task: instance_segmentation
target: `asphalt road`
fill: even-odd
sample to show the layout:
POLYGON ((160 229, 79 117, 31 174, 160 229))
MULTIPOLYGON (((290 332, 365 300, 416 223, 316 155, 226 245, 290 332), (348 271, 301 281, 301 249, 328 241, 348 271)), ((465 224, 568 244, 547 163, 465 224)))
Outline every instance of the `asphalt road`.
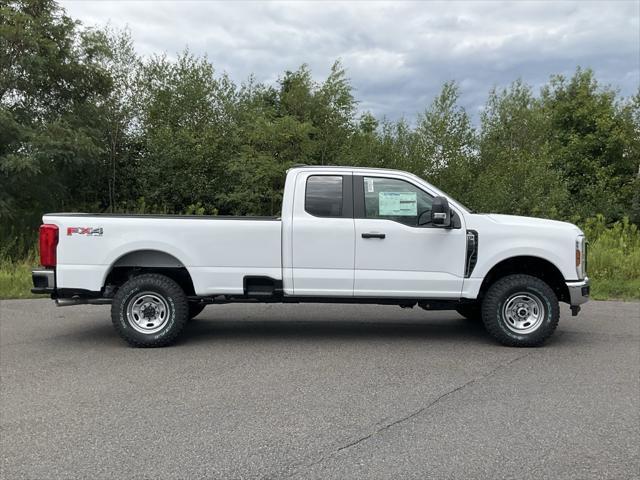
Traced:
POLYGON ((0 456, 1 478, 121 478, 491 478, 613 479, 636 478, 640 472, 640 303, 590 302, 578 318, 568 316, 566 304, 558 331, 545 347, 536 349, 505 348, 493 343, 480 327, 450 312, 430 312, 378 306, 334 305, 242 305, 210 306, 192 323, 178 345, 163 349, 132 349, 119 339, 111 327, 107 307, 91 306, 57 308, 48 300, 0 301, 0 456))

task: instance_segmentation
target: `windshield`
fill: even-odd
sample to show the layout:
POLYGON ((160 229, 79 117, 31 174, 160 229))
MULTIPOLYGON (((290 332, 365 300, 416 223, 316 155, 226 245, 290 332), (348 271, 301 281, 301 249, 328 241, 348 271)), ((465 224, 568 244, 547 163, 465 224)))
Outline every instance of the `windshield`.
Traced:
POLYGON ((467 207, 459 201, 441 190, 434 186, 430 183, 422 178, 415 176, 418 178, 422 181, 428 184, 432 190, 436 191, 440 196, 444 196, 454 201, 456 205, 463 209, 467 213, 475 213, 474 211, 467 207))

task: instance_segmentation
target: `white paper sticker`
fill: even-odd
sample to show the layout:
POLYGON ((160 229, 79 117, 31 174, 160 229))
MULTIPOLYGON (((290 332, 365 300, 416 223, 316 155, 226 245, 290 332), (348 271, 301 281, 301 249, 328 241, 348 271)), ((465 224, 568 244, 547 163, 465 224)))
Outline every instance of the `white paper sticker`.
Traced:
POLYGON ((374 184, 373 179, 369 178, 365 179, 365 180, 367 184, 367 192, 369 193, 373 193, 374 191, 374 184))
POLYGON ((379 216, 417 216, 417 192, 379 192, 379 216))

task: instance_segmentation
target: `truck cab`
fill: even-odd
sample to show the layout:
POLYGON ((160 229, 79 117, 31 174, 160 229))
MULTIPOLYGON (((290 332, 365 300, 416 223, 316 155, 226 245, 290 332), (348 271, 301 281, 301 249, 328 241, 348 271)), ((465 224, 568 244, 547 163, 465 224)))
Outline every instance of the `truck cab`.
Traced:
POLYGON ((290 244, 283 242, 283 267, 285 271, 285 293, 296 295, 318 295, 366 297, 389 297, 449 299, 459 298, 463 289, 467 240, 464 222, 464 207, 451 201, 446 212, 441 212, 446 218, 432 222, 433 199, 444 197, 431 186, 408 174, 391 170, 303 168, 290 171, 289 177, 293 183, 293 195, 285 199, 282 213, 283 229, 290 244))
POLYGON ((553 332, 559 319, 558 302, 567 302, 575 315, 589 296, 589 281, 586 275, 586 240, 580 228, 568 223, 542 219, 492 214, 477 214, 417 176, 402 171, 353 167, 305 166, 288 170, 280 217, 214 217, 66 214, 45 214, 41 234, 42 269, 34 270, 34 292, 51 294, 59 305, 86 303, 111 303, 114 327, 130 343, 137 346, 161 346, 173 341, 186 321, 208 304, 235 302, 339 302, 392 304, 429 309, 455 309, 467 318, 482 320, 490 334, 506 345, 524 346, 541 345, 553 332), (152 293, 145 296, 127 295, 140 283, 152 293), (158 291, 171 285, 172 301, 158 291))

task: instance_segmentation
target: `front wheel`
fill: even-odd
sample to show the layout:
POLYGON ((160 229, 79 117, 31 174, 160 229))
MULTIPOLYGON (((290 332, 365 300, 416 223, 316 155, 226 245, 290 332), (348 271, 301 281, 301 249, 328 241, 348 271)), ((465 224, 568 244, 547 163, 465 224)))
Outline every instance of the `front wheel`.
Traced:
POLYGON ((557 297, 552 289, 543 281, 536 277, 519 274, 507 276, 499 280, 490 287, 482 303, 482 316, 483 322, 489 334, 501 343, 508 346, 523 347, 533 347, 542 345, 553 333, 558 325, 559 317, 559 309, 557 297))
POLYGON ((137 347, 161 347, 173 343, 183 328, 189 317, 189 307, 187 298, 181 287, 173 280, 165 276, 157 274, 143 274, 129 280, 119 288, 113 300, 111 310, 112 322, 119 335, 131 345, 137 347))

